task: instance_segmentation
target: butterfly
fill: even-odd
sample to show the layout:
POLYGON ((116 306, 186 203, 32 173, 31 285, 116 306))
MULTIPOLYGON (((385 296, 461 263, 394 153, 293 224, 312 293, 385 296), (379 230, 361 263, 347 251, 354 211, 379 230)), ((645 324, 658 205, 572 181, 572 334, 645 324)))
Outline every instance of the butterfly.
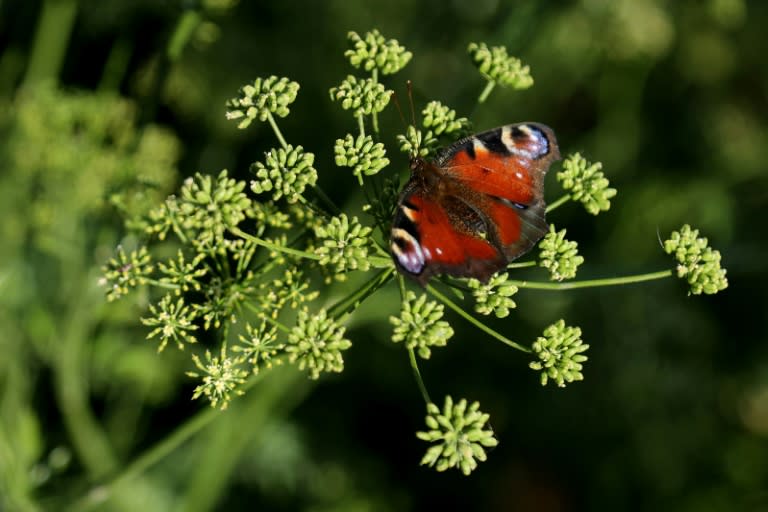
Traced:
POLYGON ((552 162, 561 159, 554 132, 546 125, 535 123, 520 123, 500 127, 464 138, 439 151, 432 162, 415 156, 410 161, 411 176, 399 196, 391 229, 390 248, 394 262, 399 271, 424 286, 433 275, 476 278, 485 282, 495 273, 532 248, 549 229, 545 219, 545 202, 543 197, 544 177, 552 162))

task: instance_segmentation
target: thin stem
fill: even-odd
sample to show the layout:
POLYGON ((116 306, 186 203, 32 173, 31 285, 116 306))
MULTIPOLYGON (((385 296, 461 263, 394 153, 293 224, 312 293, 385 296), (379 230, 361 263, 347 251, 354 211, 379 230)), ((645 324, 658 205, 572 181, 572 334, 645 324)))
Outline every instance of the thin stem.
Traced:
POLYGON ((315 185, 312 189, 320 200, 326 205, 333 214, 338 215, 341 211, 339 208, 319 186, 315 185))
POLYGON ((490 328, 465 311, 446 296, 430 285, 428 285, 427 289, 429 293, 438 299, 465 319, 488 334, 511 347, 525 352, 530 353, 531 349, 515 342, 507 338, 496 331, 490 328))
POLYGON ((432 403, 420 373, 415 353, 413 348, 409 346, 408 350, 409 358, 411 367, 418 387, 426 404, 432 403))
POLYGON ((478 103, 480 104, 484 103, 487 98, 493 90, 497 82, 493 81, 488 81, 488 82, 478 98, 478 103))
POLYGON ((560 206, 571 199, 570 195, 566 194, 557 200, 546 207, 545 212, 546 213, 548 213, 554 210, 558 207, 560 206))
POLYGON ((179 58, 184 48, 194 35, 195 31, 202 21, 202 16, 198 10, 188 9, 182 14, 177 23, 174 31, 171 37, 166 50, 169 61, 176 62, 179 58))
POLYGON ((536 266, 536 261, 525 261, 527 262, 523 262, 511 263, 507 265, 506 269, 510 269, 525 268, 529 267, 536 266))
POLYGON ((615 278, 606 278, 589 280, 557 283, 545 282, 516 281, 511 280, 507 281, 521 288, 547 290, 564 290, 593 287, 622 285, 666 278, 673 275, 673 270, 665 270, 656 272, 615 278))
POLYGON ((308 252, 277 245, 249 234, 236 227, 229 228, 230 232, 240 237, 250 241, 256 244, 278 252, 280 252, 303 258, 315 260, 320 260, 321 256, 308 252))
MULTIPOLYGON (((372 129, 378 140, 379 136, 378 116, 375 110, 372 113, 372 129)), ((374 67, 372 71, 372 80, 374 84, 378 82, 378 69, 374 67)))
POLYGON ((67 48, 74 26, 78 5, 76 0, 45 0, 39 16, 31 52, 24 81, 24 85, 30 85, 46 81, 57 82, 64 61, 67 48))
POLYGON ((283 148, 287 150, 288 145, 276 123, 273 116, 271 112, 267 111, 267 118, 278 140, 283 148))
POLYGON ((358 126, 359 132, 361 136, 365 137, 365 130, 364 117, 361 113, 357 116, 358 126))

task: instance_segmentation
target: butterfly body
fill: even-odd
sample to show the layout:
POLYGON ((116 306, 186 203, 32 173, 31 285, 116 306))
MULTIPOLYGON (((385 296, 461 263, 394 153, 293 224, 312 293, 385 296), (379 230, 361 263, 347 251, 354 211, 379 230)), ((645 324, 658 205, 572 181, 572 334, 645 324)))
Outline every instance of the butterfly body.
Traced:
POLYGON ((399 270, 424 286, 431 276, 443 274, 458 277, 472 277, 485 281, 513 260, 528 251, 547 231, 543 193, 544 177, 551 163, 560 157, 554 133, 546 126, 535 123, 521 123, 500 127, 465 138, 440 151, 433 162, 414 157, 411 161, 411 176, 400 195, 393 221, 390 246, 394 261, 399 270))

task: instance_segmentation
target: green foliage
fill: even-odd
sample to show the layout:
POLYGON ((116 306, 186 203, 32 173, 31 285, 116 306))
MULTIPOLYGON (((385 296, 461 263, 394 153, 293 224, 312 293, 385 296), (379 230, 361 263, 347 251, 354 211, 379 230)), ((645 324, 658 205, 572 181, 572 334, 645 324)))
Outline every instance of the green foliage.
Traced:
POLYGON ((550 225, 550 230, 539 244, 540 253, 539 256, 539 266, 548 269, 552 280, 561 281, 565 279, 571 279, 575 277, 578 267, 584 262, 584 258, 578 254, 578 242, 565 240, 566 230, 555 231, 555 225, 550 225))
POLYGON ((240 89, 240 95, 227 101, 227 119, 233 120, 242 119, 238 124, 238 128, 242 129, 246 128, 256 119, 263 122, 270 119, 271 113, 284 118, 290 113, 288 106, 295 101, 299 88, 299 84, 284 77, 271 76, 264 79, 257 78, 252 85, 246 85, 240 89))
POLYGON ((486 428, 490 415, 479 410, 480 402, 474 402, 467 408, 467 401, 463 398, 455 404, 450 396, 446 396, 442 412, 435 403, 428 403, 426 423, 429 430, 417 433, 418 438, 431 443, 438 443, 431 446, 420 462, 424 465, 434 466, 439 472, 452 468, 458 468, 464 475, 468 475, 477 467, 478 461, 485 461, 487 457, 485 449, 497 446, 498 442, 490 428, 486 428))
POLYGON ((726 270, 721 267, 721 256, 719 251, 711 249, 706 238, 698 238, 699 232, 686 224, 678 231, 673 231, 669 239, 664 242, 664 250, 669 254, 673 254, 677 262, 676 272, 678 277, 687 281, 690 287, 689 294, 714 294, 727 288, 728 282, 726 275, 726 270))
POLYGON ((593 215, 597 215, 602 211, 607 211, 610 207, 610 199, 616 195, 616 189, 609 187, 609 182, 602 171, 602 164, 598 162, 590 164, 579 152, 567 157, 563 163, 563 169, 557 173, 557 178, 565 190, 569 192, 571 199, 581 202, 587 211, 593 215))
POLYGON ((551 378, 559 387, 564 387, 568 383, 583 380, 582 365, 588 358, 583 354, 590 346, 583 343, 581 337, 581 328, 566 326, 562 319, 545 329, 542 337, 538 337, 532 346, 533 352, 537 355, 539 360, 529 364, 530 368, 540 372, 541 384, 545 386, 551 378))
POLYGON ((468 285, 475 300, 474 310, 483 315, 489 315, 493 313, 497 318, 506 318, 509 314, 509 310, 516 308, 516 304, 512 298, 518 291, 518 287, 513 284, 508 282, 509 274, 506 272, 494 274, 485 284, 476 279, 468 279, 468 285))
POLYGON ((506 87, 510 87, 514 89, 527 89, 533 85, 533 79, 530 75, 529 67, 523 65, 519 59, 508 55, 506 47, 496 46, 489 47, 484 43, 473 43, 468 44, 468 51, 474 64, 485 78, 490 81, 506 87))
POLYGON ((453 330, 449 323, 441 319, 444 313, 444 306, 434 301, 427 301, 427 297, 424 293, 417 298, 415 293, 408 291, 401 305, 402 309, 399 317, 390 316, 390 323, 395 326, 391 341, 396 343, 403 341, 408 349, 415 349, 421 358, 428 359, 431 355, 431 348, 445 346, 448 340, 453 334, 453 330))

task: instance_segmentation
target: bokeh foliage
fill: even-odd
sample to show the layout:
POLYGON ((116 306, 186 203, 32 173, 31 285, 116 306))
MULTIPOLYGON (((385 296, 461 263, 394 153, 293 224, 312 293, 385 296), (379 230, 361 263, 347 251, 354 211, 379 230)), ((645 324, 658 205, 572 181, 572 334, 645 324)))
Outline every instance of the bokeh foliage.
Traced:
MULTIPOLYGON (((268 510, 425 510, 442 505, 473 510, 605 510, 626 509, 736 510, 768 507, 768 363, 764 256, 768 243, 760 225, 766 201, 768 71, 763 63, 768 6, 742 0, 589 0, 565 2, 297 2, 154 2, 49 0, 0 4, 0 234, 0 349, 0 509, 58 509, 125 468, 190 417, 211 422, 203 432, 122 485, 108 509, 186 510, 262 508, 268 510), (350 72, 343 56, 347 31, 375 28, 414 52, 405 75, 414 82, 417 110, 436 97, 481 128, 532 119, 553 126, 563 149, 603 163, 602 171, 620 192, 607 213, 594 220, 573 203, 557 211, 558 230, 565 227, 596 278, 669 265, 656 239, 688 222, 714 241, 729 269, 730 289, 713 297, 687 297, 685 282, 669 280, 630 287, 565 292, 519 291, 510 315, 489 322, 518 339, 535 339, 552 318, 576 319, 591 350, 585 380, 562 390, 541 386, 524 357, 484 340, 456 319, 450 344, 431 356, 428 379, 442 396, 469 393, 489 411, 499 445, 470 479, 420 468, 414 432, 422 428, 423 408, 399 347, 389 343, 389 316, 398 312, 397 290, 381 294, 347 326, 347 337, 360 340, 347 352, 345 373, 313 385, 289 372, 278 372, 223 415, 195 416, 187 359, 144 340, 149 328, 136 321, 148 297, 107 305, 97 284, 99 269, 119 242, 129 254, 139 242, 124 238, 119 212, 134 218, 195 172, 216 176, 224 167, 240 179, 274 142, 267 127, 239 132, 223 119, 224 104, 235 89, 259 76, 289 76, 301 84, 301 93, 281 128, 295 142, 313 150, 319 181, 340 205, 359 205, 355 176, 335 166, 334 142, 349 130, 349 115, 328 99, 328 91, 350 72), (529 66, 536 86, 522 92, 499 88, 473 113, 476 97, 485 85, 465 52, 470 41, 506 46, 529 66)), ((390 108, 379 117, 385 134, 401 132, 399 117, 390 108)))

